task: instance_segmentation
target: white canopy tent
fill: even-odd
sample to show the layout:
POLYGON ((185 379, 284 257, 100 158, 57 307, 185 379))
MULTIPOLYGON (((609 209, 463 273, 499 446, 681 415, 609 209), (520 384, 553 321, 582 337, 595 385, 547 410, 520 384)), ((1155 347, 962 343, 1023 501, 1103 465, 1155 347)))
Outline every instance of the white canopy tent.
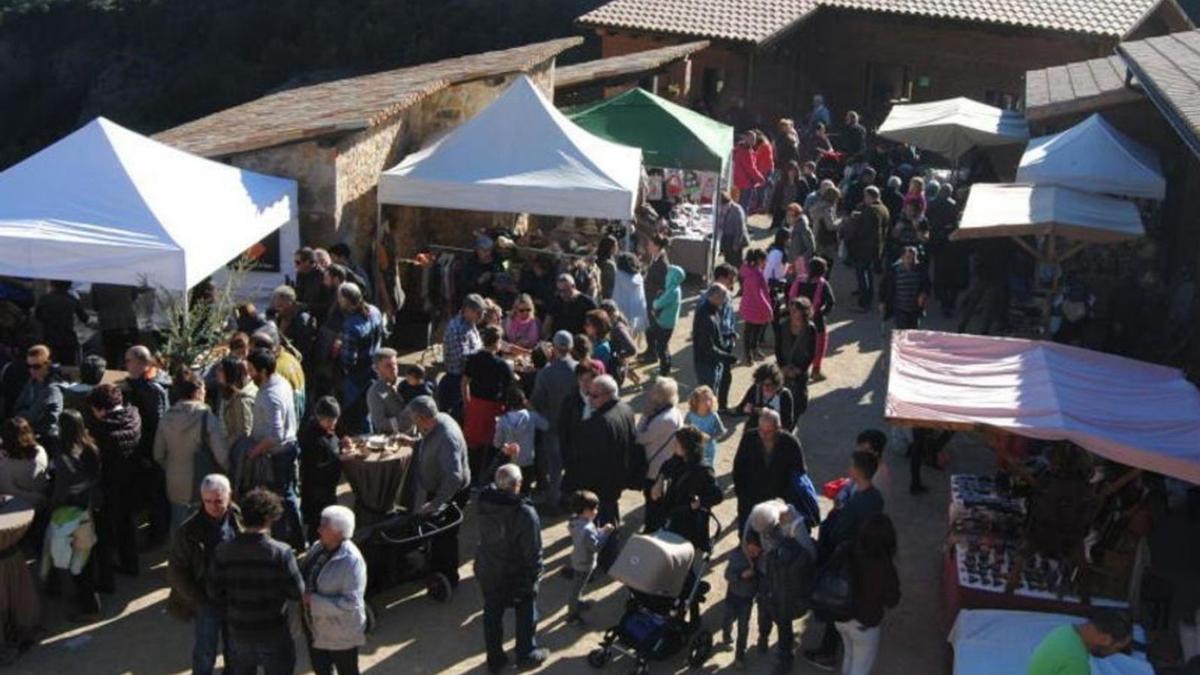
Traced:
POLYGON ((641 151, 598 138, 573 123, 552 106, 529 78, 522 75, 486 109, 431 145, 405 158, 400 164, 382 173, 379 180, 379 203, 439 208, 609 219, 631 218, 641 179, 641 151))
POLYGON ((138 286, 144 283, 182 292, 221 269, 259 241, 283 227, 281 272, 269 276, 281 279, 291 268, 291 251, 298 246, 297 187, 295 181, 254 173, 192 155, 135 133, 101 117, 0 174, 0 275, 138 286))
POLYGON ((908 143, 921 149, 937 153, 955 162, 972 148, 998 146, 1027 142, 1029 138, 1028 125, 1023 115, 964 98, 959 97, 935 102, 895 105, 876 133, 880 136, 894 141, 908 143))
POLYGON ((1157 153, 1133 140, 1113 127, 1100 114, 1095 114, 1061 133, 1032 139, 1021 159, 1016 176, 1017 182, 1041 185, 1054 185, 1092 192, 1161 200, 1165 197, 1166 185, 1157 153))
POLYGON ((950 237, 955 240, 1007 236, 1056 236, 1085 243, 1106 243, 1141 237, 1144 232, 1138 208, 1132 202, 1064 187, 1020 184, 975 184, 971 188, 959 227, 950 237))

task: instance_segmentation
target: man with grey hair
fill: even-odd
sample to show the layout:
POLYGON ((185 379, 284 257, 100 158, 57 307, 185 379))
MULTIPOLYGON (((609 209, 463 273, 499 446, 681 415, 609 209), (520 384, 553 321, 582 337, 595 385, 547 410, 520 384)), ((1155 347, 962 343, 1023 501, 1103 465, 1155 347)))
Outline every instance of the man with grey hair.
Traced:
POLYGON ((515 613, 517 665, 522 668, 534 667, 546 661, 549 651, 538 647, 535 637, 537 615, 535 608, 539 577, 543 567, 542 556, 541 524, 537 513, 530 503, 521 496, 522 473, 517 465, 509 463, 501 466, 495 471, 494 482, 480 493, 477 507, 480 539, 475 559, 475 576, 479 581, 484 601, 483 620, 489 672, 499 673, 509 661, 503 649, 503 615, 506 607, 513 606, 515 613))
POLYGON ((379 434, 392 434, 407 433, 413 424, 405 408, 405 402, 398 389, 401 379, 399 371, 398 354, 394 349, 384 347, 377 351, 374 358, 374 367, 376 378, 367 393, 367 403, 371 432, 379 434))
POLYGON ((153 461, 153 446, 160 420, 169 408, 170 377, 158 367, 158 363, 148 348, 142 345, 136 345, 126 350, 125 365, 128 376, 122 384, 125 400, 136 408, 141 418, 142 434, 138 449, 138 459, 133 464, 138 467, 136 491, 137 508, 149 510, 150 540, 154 545, 166 541, 170 530, 170 507, 165 490, 165 476, 161 467, 153 461))
POLYGON ((737 360, 732 339, 722 328, 722 309, 728 301, 729 291, 723 284, 714 281, 705 292, 705 302, 698 304, 694 313, 692 338, 694 364, 699 384, 708 386, 717 392, 724 369, 732 367, 737 360))
POLYGON ((461 387, 463 371, 468 357, 482 348, 482 340, 476 326, 481 319, 485 305, 484 299, 477 294, 468 294, 464 299, 459 314, 450 320, 444 329, 443 344, 443 357, 445 372, 438 384, 438 405, 457 419, 461 419, 462 395, 461 387))
POLYGON ((609 523, 620 524, 618 502, 622 491, 625 487, 634 452, 644 452, 636 443, 636 429, 634 412, 630 406, 619 399, 617 382, 610 376, 604 375, 594 379, 588 392, 589 402, 594 411, 590 416, 577 422, 577 428, 570 432, 571 439, 578 439, 566 454, 564 483, 563 490, 569 493, 582 489, 593 491, 601 499, 596 520, 598 526, 609 523))
POLYGON ((782 430, 779 412, 766 407, 760 412, 757 432, 749 432, 743 435, 736 452, 733 465, 733 480, 737 503, 737 524, 740 532, 752 508, 759 503, 774 499, 781 499, 794 506, 812 527, 821 520, 815 489, 807 473, 804 453, 799 440, 788 431, 782 430))
MULTIPOLYGON (((430 396, 419 396, 410 402, 407 409, 420 435, 416 451, 417 459, 414 508, 420 515, 433 513, 449 502, 453 502, 460 508, 464 507, 470 495, 469 489, 471 474, 468 462, 468 448, 460 426, 451 416, 438 410, 438 406, 430 396)), ((443 584, 446 592, 457 586, 459 579, 458 527, 453 527, 431 539, 430 570, 441 577, 437 582, 443 584)))
POLYGON ((883 235, 891 223, 891 215, 888 208, 882 202, 880 192, 876 186, 870 185, 863 190, 863 208, 850 216, 848 225, 843 226, 843 234, 850 260, 855 267, 858 284, 858 306, 860 311, 866 311, 871 305, 874 295, 874 267, 879 260, 882 252, 883 235))
POLYGON ((338 289, 338 306, 343 315, 343 320, 340 338, 334 344, 334 351, 340 363, 342 388, 340 401, 343 406, 343 433, 356 434, 366 433, 370 427, 367 399, 367 392, 373 381, 372 361, 386 334, 386 329, 383 316, 379 309, 365 300, 363 290, 352 282, 343 282, 338 289))
POLYGON ((179 618, 193 621, 194 642, 192 654, 192 672, 202 675, 213 674, 219 644, 223 645, 226 664, 231 663, 224 617, 210 600, 207 589, 207 578, 212 562, 213 554, 219 544, 231 540, 242 530, 239 510, 231 501, 231 487, 227 478, 219 474, 211 474, 204 477, 200 484, 202 508, 185 520, 173 534, 168 554, 167 578, 170 588, 167 606, 170 613, 179 618))
POLYGON ((301 361, 312 361, 317 331, 317 322, 300 302, 297 290, 282 284, 274 290, 270 303, 271 311, 281 344, 289 346, 299 354, 301 361))
POLYGON ((539 455, 541 475, 545 476, 545 504, 550 511, 560 508, 563 458, 560 442, 561 416, 564 405, 576 391, 575 360, 570 356, 574 337, 565 331, 555 333, 552 340, 553 352, 552 361, 536 373, 530 404, 532 408, 549 421, 549 429, 542 434, 542 446, 539 455))

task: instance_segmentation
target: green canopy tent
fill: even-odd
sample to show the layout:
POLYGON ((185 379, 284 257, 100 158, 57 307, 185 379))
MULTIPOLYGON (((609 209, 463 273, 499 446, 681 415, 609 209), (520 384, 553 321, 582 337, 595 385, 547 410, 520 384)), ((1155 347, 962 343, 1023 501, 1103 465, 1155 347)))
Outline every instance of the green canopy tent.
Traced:
MULTIPOLYGON (((607 100, 570 109, 567 114, 573 122, 595 135, 618 143, 643 149, 644 166, 651 167, 714 172, 718 174, 718 186, 723 189, 730 177, 730 163, 734 140, 733 128, 641 89, 635 88, 607 100)), ((717 238, 714 231, 713 242, 709 255, 708 270, 712 268, 717 238)), ((714 207, 714 224, 720 220, 714 207)))

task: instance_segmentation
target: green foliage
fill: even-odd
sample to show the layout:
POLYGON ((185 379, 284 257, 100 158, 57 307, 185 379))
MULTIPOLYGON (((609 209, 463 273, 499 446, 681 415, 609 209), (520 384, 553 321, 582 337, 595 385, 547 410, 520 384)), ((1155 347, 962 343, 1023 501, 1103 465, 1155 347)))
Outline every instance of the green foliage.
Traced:
MULTIPOLYGON (((0 141, 0 170, 100 114, 145 133, 156 132, 288 86, 420 63, 575 34, 574 19, 602 0, 0 0, 0 141)), ((563 56, 562 62, 595 56, 582 48, 563 56)))

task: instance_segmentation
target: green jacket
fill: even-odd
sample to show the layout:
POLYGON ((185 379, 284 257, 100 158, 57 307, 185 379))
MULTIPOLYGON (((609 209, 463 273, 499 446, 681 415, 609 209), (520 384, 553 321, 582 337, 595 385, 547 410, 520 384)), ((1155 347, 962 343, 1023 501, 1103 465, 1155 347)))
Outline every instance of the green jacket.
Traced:
POLYGON ((681 284, 686 277, 686 272, 680 266, 670 265, 667 272, 665 286, 661 294, 653 300, 653 311, 655 322, 663 329, 673 329, 679 317, 682 298, 681 284))

